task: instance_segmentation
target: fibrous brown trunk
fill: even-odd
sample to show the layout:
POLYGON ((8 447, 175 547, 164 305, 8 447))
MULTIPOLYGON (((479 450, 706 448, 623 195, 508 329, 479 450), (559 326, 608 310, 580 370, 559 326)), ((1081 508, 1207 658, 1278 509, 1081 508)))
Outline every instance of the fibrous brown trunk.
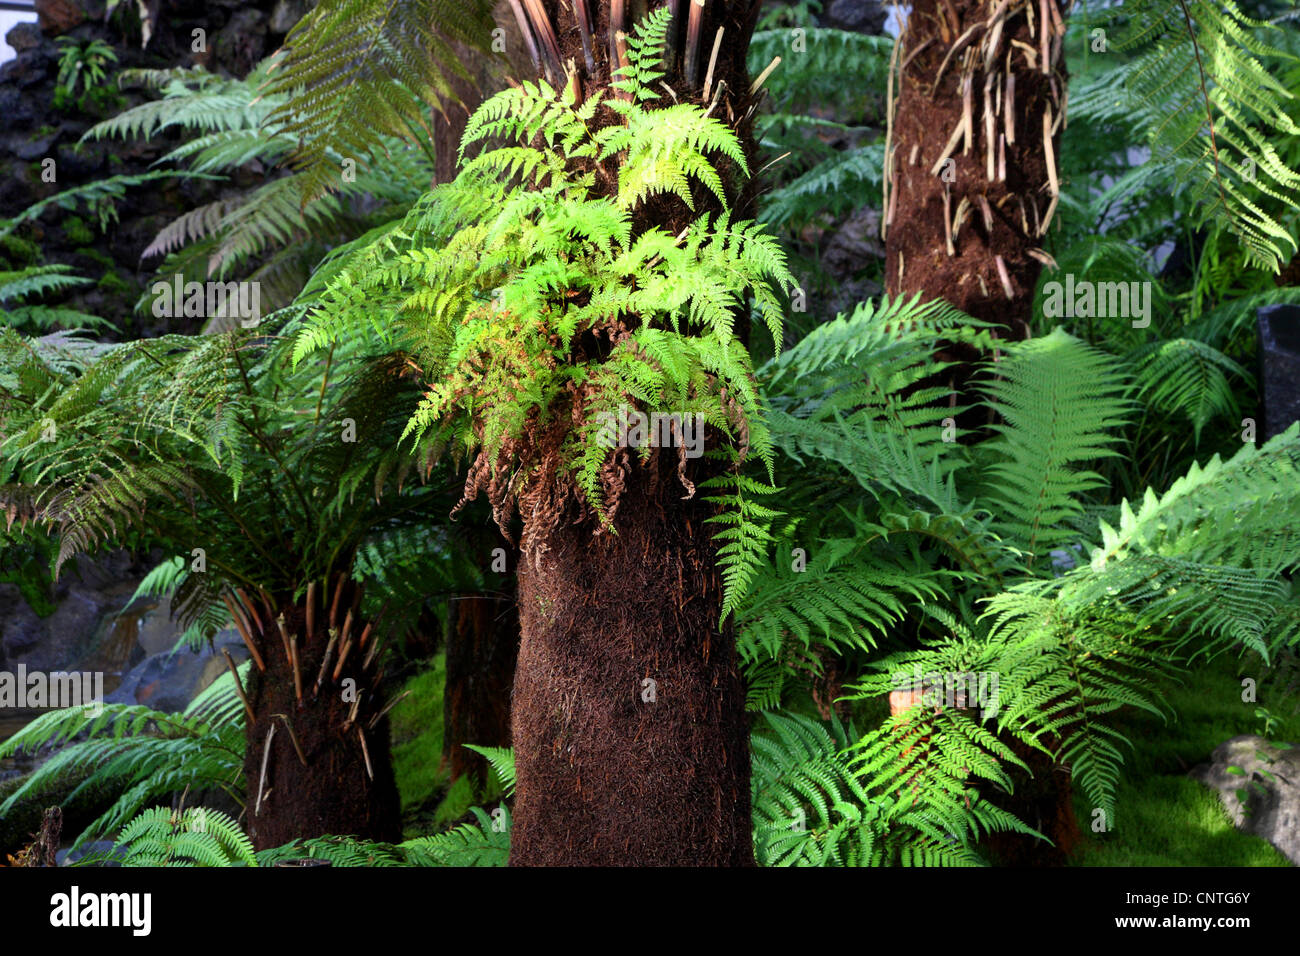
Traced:
POLYGON ((894 296, 921 293, 925 299, 941 298, 972 316, 1001 325, 1007 337, 1027 338, 1034 289, 1045 259, 1041 248, 1057 207, 1059 184, 1056 166, 1066 95, 1063 43, 1066 6, 1061 0, 915 0, 895 52, 891 81, 894 99, 886 157, 885 231, 887 291, 894 296))
MULTIPOLYGON (((515 678, 512 722, 518 784, 510 856, 511 865, 752 865, 748 730, 732 632, 719 627, 722 591, 711 541, 715 526, 703 523, 714 511, 698 494, 684 501, 675 455, 655 452, 646 464, 622 454, 614 534, 600 532, 597 520, 554 475, 531 478, 518 576, 521 644, 515 678)), ((559 84, 571 63, 583 96, 608 86, 623 41, 641 15, 665 5, 673 8, 666 81, 678 99, 701 101, 706 78, 715 116, 735 129, 748 153, 753 154, 751 94, 745 59, 760 0, 649 3, 632 0, 510 0, 533 43, 537 71, 559 84)), ((633 228, 657 225, 678 233, 688 212, 677 200, 659 198, 638 211, 633 228)), ((752 216, 751 195, 731 169, 720 168, 737 216, 752 216)))
POLYGON ((473 595, 454 601, 446 649, 446 678, 444 700, 444 751, 452 781, 467 773, 482 783, 487 778, 487 762, 481 755, 466 749, 465 744, 502 747, 511 746, 511 697, 519 645, 519 618, 514 596, 473 595))
MULTIPOLYGON (((999 325, 1004 336, 1019 340, 1029 336, 1034 290, 1047 255, 1041 247, 1056 213, 1060 188, 1057 161, 1067 95, 1063 45, 1070 0, 915 0, 894 53, 889 137, 886 153, 884 216, 887 291, 894 296, 921 293, 923 300, 942 299, 975 317, 999 325)), ((1068 773, 1038 752, 1012 744, 1034 773, 1003 806, 1052 839, 1054 847, 1017 834, 994 834, 986 843, 1001 863, 1062 864, 1079 839, 1068 773)), ((973 366, 966 363, 944 373, 958 404, 967 404, 973 366)), ((970 349, 945 347, 939 358, 970 363, 982 357, 970 349)), ((979 410, 971 410, 959 423, 965 430, 980 427, 979 410)))
POLYGON ((379 690, 381 630, 359 617, 360 590, 341 575, 327 586, 308 591, 309 606, 231 594, 229 603, 244 641, 256 650, 245 693, 248 709, 245 763, 247 832, 258 850, 279 846, 290 841, 338 833, 385 841, 400 840, 400 809, 390 756, 387 720, 379 690))
POLYGON ((659 481, 652 470, 634 463, 620 502, 616 534, 592 535, 592 527, 560 519, 546 536, 547 549, 533 565, 524 561, 519 570, 522 641, 514 688, 514 734, 518 785, 511 850, 511 865, 752 865, 748 732, 732 634, 718 629, 721 587, 710 542, 709 507, 682 499, 674 471, 659 481))

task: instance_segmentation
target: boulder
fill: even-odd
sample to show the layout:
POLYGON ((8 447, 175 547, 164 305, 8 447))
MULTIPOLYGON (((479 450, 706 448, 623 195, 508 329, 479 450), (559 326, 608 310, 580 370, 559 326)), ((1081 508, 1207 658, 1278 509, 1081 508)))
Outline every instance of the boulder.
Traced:
POLYGON ((51 83, 57 72, 56 68, 57 60, 44 52, 44 48, 34 48, 20 53, 12 59, 0 66, 0 83, 12 84, 21 90, 27 90, 40 84, 51 83))
POLYGON ((1209 763, 1195 767, 1188 775, 1219 793, 1221 800, 1238 830, 1265 838, 1293 863, 1300 866, 1300 746, 1272 743, 1257 735, 1243 735, 1231 739, 1214 750, 1209 763))
POLYGON ((216 36, 214 46, 215 54, 221 63, 238 75, 245 75, 268 53, 266 42, 268 17, 263 11, 253 8, 242 8, 235 11, 228 22, 216 36))
POLYGON ((872 207, 861 207, 841 224, 828 241, 822 256, 823 267, 832 275, 838 278, 847 278, 885 256, 884 246, 880 237, 881 213, 872 207))
POLYGON ((42 136, 24 138, 14 145, 12 149, 13 154, 23 161, 33 161, 49 157, 57 137, 54 133, 42 136))
POLYGON ((1284 431, 1294 422, 1300 419, 1300 305, 1278 304, 1258 308, 1257 313, 1258 345, 1257 352, 1257 372, 1262 394, 1263 420, 1258 440, 1261 443, 1284 431))
POLYGON ((274 34, 286 34, 306 13, 311 6, 306 0, 277 0, 270 17, 269 26, 269 31, 274 34))
POLYGON ((887 17, 887 13, 882 0, 832 0, 825 7, 825 12, 821 20, 824 26, 870 34, 882 34, 887 17))
POLYGON ((5 35, 5 41, 17 54, 39 47, 43 41, 39 25, 31 22, 23 22, 15 25, 5 35))
POLYGON ((203 690, 228 669, 221 649, 228 650, 237 664, 248 658, 248 651, 235 631, 222 631, 215 636, 212 649, 206 647, 197 653, 182 650, 174 652, 168 650, 152 654, 127 673, 116 690, 105 696, 106 703, 142 704, 155 710, 180 712, 203 690))
POLYGON ((84 860, 88 857, 95 861, 95 865, 109 867, 120 867, 123 851, 115 849, 115 844, 112 840, 90 841, 74 851, 65 849, 57 850, 56 859, 56 866, 69 866, 84 860))
POLYGON ((93 0, 36 0, 34 4, 40 30, 47 35, 53 36, 63 34, 94 17, 103 17, 104 3, 93 0))
POLYGON ((22 662, 30 672, 78 669, 106 670, 130 657, 130 648, 123 646, 118 660, 108 661, 90 652, 115 638, 117 613, 130 598, 140 578, 122 572, 122 580, 102 580, 92 564, 83 577, 75 578, 70 575, 61 580, 55 594, 55 611, 43 619, 28 605, 15 585, 0 584, 0 660, 11 666, 22 662))
POLYGON ((12 130, 31 126, 38 116, 37 102, 34 97, 24 94, 14 86, 0 86, 0 116, 4 116, 7 127, 12 130))
POLYGON ((822 254, 822 266, 834 281, 821 310, 828 319, 840 313, 850 313, 858 303, 877 296, 882 290, 878 283, 858 274, 884 258, 884 247, 879 237, 880 225, 880 212, 870 207, 861 207, 838 225, 825 241, 822 254))

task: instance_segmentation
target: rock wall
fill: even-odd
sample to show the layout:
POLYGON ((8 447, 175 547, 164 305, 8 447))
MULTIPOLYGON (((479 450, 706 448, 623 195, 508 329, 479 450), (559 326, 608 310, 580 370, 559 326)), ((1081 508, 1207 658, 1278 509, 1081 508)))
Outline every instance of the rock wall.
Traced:
MULTIPOLYGON (((139 90, 118 90, 115 77, 123 69, 202 65, 223 75, 242 76, 279 46, 287 32, 312 5, 306 0, 218 0, 206 3, 187 0, 148 0, 154 26, 148 45, 141 49, 141 27, 134 3, 123 2, 106 22, 104 0, 36 0, 36 21, 17 24, 5 36, 17 55, 0 67, 0 219, 12 218, 43 198, 114 175, 143 173, 177 141, 78 143, 92 125, 152 96, 139 90), (99 93, 76 103, 58 95, 59 37, 109 43, 118 57, 99 93), (45 159, 54 159, 55 182, 44 182, 41 173, 45 159)), ((42 618, 14 585, 0 583, 0 671, 103 670, 109 699, 179 709, 219 670, 210 655, 169 655, 177 634, 164 606, 139 606, 122 613, 141 578, 157 561, 116 551, 67 567, 53 594, 54 613, 42 618)), ((0 271, 37 263, 66 263, 95 283, 64 299, 64 304, 110 319, 119 328, 103 338, 133 337, 186 330, 176 320, 134 315, 134 306, 152 273, 138 259, 158 230, 183 212, 222 196, 223 184, 177 182, 159 181, 129 191, 117 205, 118 220, 102 232, 97 217, 85 210, 52 208, 0 240, 0 271)), ((249 169, 248 180, 257 179, 259 170, 249 169)), ((234 652, 242 660, 242 644, 234 652)))
MULTIPOLYGON (((17 24, 5 36, 18 55, 0 67, 0 116, 4 116, 4 131, 0 136, 0 219, 12 218, 43 198, 113 175, 145 173, 177 141, 163 137, 149 143, 112 141, 79 144, 80 137, 94 124, 152 96, 137 89, 117 90, 116 75, 123 69, 202 65, 224 75, 242 76, 278 47, 291 26, 310 8, 309 0, 217 0, 205 3, 188 0, 148 0, 156 22, 147 46, 141 48, 141 27, 134 3, 121 3, 107 21, 104 0, 36 0, 37 22, 17 24), (118 58, 100 89, 74 103, 56 90, 61 36, 83 42, 98 39, 112 46, 118 58), (54 183, 44 181, 48 159, 54 159, 54 183)), ((114 321, 122 338, 186 330, 169 319, 164 330, 151 315, 136 316, 132 313, 151 271, 141 268, 140 255, 160 229, 183 212, 222 196, 222 184, 163 180, 130 190, 117 205, 118 220, 101 233, 99 218, 84 207, 70 211, 51 209, 0 241, 0 271, 39 262, 68 264, 95 283, 70 296, 65 304, 114 321)))

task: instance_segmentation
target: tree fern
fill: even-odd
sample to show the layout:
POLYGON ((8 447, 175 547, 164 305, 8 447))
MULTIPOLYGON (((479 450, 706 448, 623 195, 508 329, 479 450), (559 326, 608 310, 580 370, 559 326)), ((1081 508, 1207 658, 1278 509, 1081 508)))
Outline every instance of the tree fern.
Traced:
POLYGON ((1277 269, 1296 249, 1296 239, 1263 206, 1270 201, 1286 203, 1300 185, 1300 175, 1281 158, 1270 139, 1276 134, 1295 136, 1300 130, 1283 106, 1294 95, 1270 73, 1265 63, 1288 58, 1268 40, 1275 27, 1246 16, 1235 2, 1141 0, 1124 4, 1102 20, 1115 48, 1132 54, 1131 60, 1072 97, 1072 108, 1081 113, 1130 114, 1151 145, 1154 163, 1176 168, 1203 206, 1205 219, 1224 216, 1244 243, 1251 262, 1277 269))
MULTIPOLYGON (((462 148, 504 139, 467 160, 455 183, 436 189, 413 209, 401 227, 384 235, 339 273, 294 349, 299 360, 360 326, 408 335, 431 383, 406 432, 475 458, 474 474, 528 473, 538 465, 530 431, 578 397, 563 462, 578 497, 606 518, 602 472, 613 450, 597 441, 606 417, 626 406, 653 413, 698 415, 740 455, 769 460, 770 447, 747 353, 734 332, 735 318, 751 294, 771 331, 779 332, 783 291, 794 287, 780 247, 756 225, 731 221, 716 164, 724 159, 744 171, 744 159, 735 132, 694 104, 649 109, 652 92, 639 81, 655 75, 663 11, 638 27, 628 51, 627 99, 607 98, 598 92, 579 103, 572 86, 558 91, 544 81, 529 82, 486 101, 470 119, 462 148), (632 228, 645 203, 676 197, 688 213, 708 195, 719 211, 691 216, 676 236, 659 227, 632 228), (573 353, 580 336, 611 336, 610 348, 592 356, 573 353), (611 197, 599 194, 587 163, 606 168, 616 183, 611 197), (619 121, 594 121, 598 107, 608 107, 619 121)), ((742 566, 761 506, 749 505, 735 541, 722 537, 728 613, 748 574, 742 566)), ((505 500, 492 500, 500 518, 505 500)))
POLYGON ((123 866, 255 866, 256 859, 251 841, 229 816, 219 811, 201 807, 190 807, 178 812, 161 806, 143 811, 121 830, 115 849, 121 851, 120 861, 123 866))
POLYGON ((161 157, 158 164, 178 164, 194 175, 224 177, 256 163, 271 173, 262 183, 188 211, 161 229, 142 255, 147 259, 168 256, 160 265, 161 274, 243 275, 262 284, 269 306, 284 305, 297 294, 317 260, 325 255, 328 246, 356 236, 377 222, 401 216, 427 185, 434 167, 423 151, 389 136, 376 137, 376 162, 343 175, 342 156, 329 154, 340 170, 336 181, 318 194, 306 174, 286 174, 288 161, 300 146, 299 138, 286 128, 281 113, 289 94, 266 90, 273 62, 265 61, 244 79, 221 78, 200 70, 128 71, 124 78, 160 90, 163 98, 143 103, 91 128, 83 139, 151 139, 164 134, 180 134, 184 141, 161 157))
POLYGON ((492 4, 483 0, 456 3, 451 0, 324 0, 291 29, 272 78, 271 91, 290 97, 274 114, 287 133, 299 142, 294 164, 303 172, 302 196, 309 201, 338 185, 341 159, 351 159, 361 168, 375 153, 375 133, 413 139, 424 125, 426 107, 442 108, 455 99, 448 78, 453 75, 468 76, 456 50, 457 43, 481 51, 493 36, 492 4))

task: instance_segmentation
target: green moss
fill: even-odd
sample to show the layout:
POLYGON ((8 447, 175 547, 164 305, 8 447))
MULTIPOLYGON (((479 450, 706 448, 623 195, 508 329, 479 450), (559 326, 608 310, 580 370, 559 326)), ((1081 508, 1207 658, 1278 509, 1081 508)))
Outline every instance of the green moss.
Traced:
POLYGON ((84 220, 77 216, 70 216, 65 218, 62 224, 69 240, 78 245, 88 245, 94 241, 94 234, 84 220))
POLYGON ((17 268, 35 264, 39 261, 41 249, 37 243, 13 234, 0 236, 0 250, 8 266, 17 268))
POLYGON ((395 774, 406 826, 405 837, 411 838, 439 831, 467 819, 471 807, 493 805, 501 797, 502 789, 494 774, 484 784, 465 776, 452 783, 443 759, 444 722, 445 655, 439 654, 430 661, 428 669, 411 678, 396 693, 410 692, 390 713, 390 736, 395 774))
POLYGON ((479 803, 472 780, 467 776, 462 776, 451 785, 433 813, 433 822, 438 829, 458 821, 469 813, 471 807, 479 803))
POLYGON ((1265 840, 1240 832, 1233 826, 1216 793, 1185 775, 1192 767, 1205 762, 1216 747, 1234 736, 1264 733, 1264 720, 1255 713, 1258 706, 1268 707, 1276 721, 1268 734, 1273 740, 1300 741, 1300 703, 1262 682, 1258 703, 1242 702, 1242 676, 1262 677, 1262 666, 1241 668, 1240 663, 1223 658, 1192 673, 1165 694, 1164 705, 1175 714, 1167 724, 1153 715, 1129 711, 1117 726, 1135 746, 1125 757, 1125 769, 1116 799, 1116 819, 1109 834, 1092 834, 1090 808, 1076 806, 1085 843, 1074 863, 1085 866, 1286 866, 1288 860, 1265 840))
POLYGON ((1175 775, 1161 775, 1138 780, 1134 786, 1122 786, 1118 801, 1117 828, 1109 837, 1095 838, 1077 860, 1077 865, 1117 867, 1214 866, 1287 866, 1286 858, 1266 841, 1240 832, 1232 825, 1216 794, 1196 781, 1175 775))
POLYGON ((129 294, 132 290, 132 285, 115 270, 109 270, 104 273, 97 284, 97 288, 108 293, 129 294))
POLYGON ((76 253, 86 257, 110 269, 114 269, 116 264, 112 256, 93 246, 86 246, 75 249, 76 253))

